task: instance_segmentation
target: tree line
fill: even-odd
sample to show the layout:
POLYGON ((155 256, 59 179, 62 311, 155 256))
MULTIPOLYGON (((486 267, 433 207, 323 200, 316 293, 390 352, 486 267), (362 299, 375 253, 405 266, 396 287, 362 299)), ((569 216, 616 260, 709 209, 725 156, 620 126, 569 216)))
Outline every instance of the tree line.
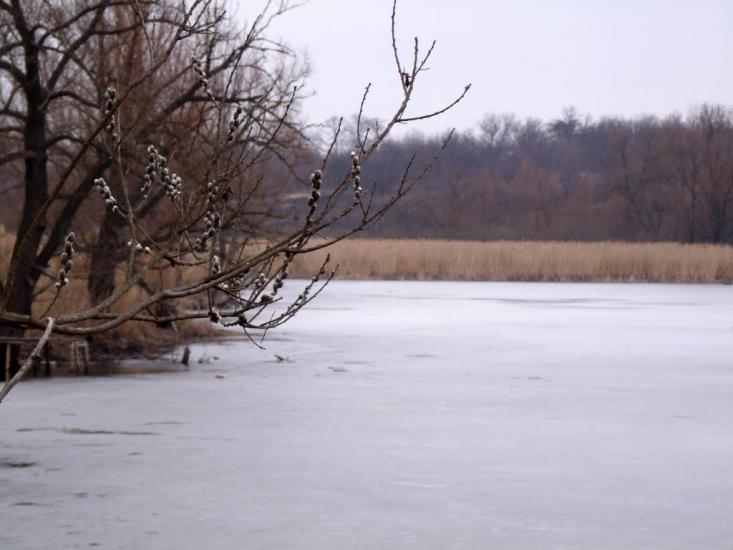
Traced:
MULTIPOLYGON (((531 239, 659 241, 733 243, 733 111, 721 105, 705 105, 684 116, 641 116, 633 118, 604 117, 594 120, 568 108, 560 118, 545 123, 536 119, 521 120, 511 115, 488 115, 481 120, 477 130, 456 134, 431 172, 394 215, 380 223, 372 234, 394 237, 470 239, 531 239)), ((419 158, 427 156, 440 138, 415 135, 384 144, 372 163, 387 182, 401 169, 399 162, 415 152, 419 158)))

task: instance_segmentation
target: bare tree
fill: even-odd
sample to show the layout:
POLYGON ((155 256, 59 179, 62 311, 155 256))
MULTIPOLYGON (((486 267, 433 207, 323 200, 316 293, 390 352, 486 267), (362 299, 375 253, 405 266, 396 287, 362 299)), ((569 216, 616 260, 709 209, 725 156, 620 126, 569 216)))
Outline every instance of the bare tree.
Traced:
POLYGON ((690 127, 699 161, 694 167, 698 191, 704 207, 701 224, 705 239, 715 243, 730 242, 733 237, 733 120, 730 110, 717 106, 705 105, 694 116, 690 127))
POLYGON ((627 201, 647 235, 656 240, 659 235, 665 215, 670 211, 666 206, 667 193, 665 187, 665 179, 660 172, 661 158, 660 146, 661 136, 655 120, 642 120, 635 129, 625 125, 616 128, 614 146, 617 156, 618 168, 614 176, 616 192, 627 201))
POLYGON ((364 93, 356 126, 356 141, 347 166, 331 166, 331 148, 309 177, 307 191, 294 198, 300 214, 265 234, 247 230, 260 207, 258 191, 272 182, 267 162, 285 155, 300 132, 292 118, 299 92, 289 86, 298 75, 281 73, 287 66, 267 64, 270 57, 284 51, 265 37, 269 20, 289 8, 286 3, 269 4, 254 21, 242 41, 235 44, 227 30, 225 12, 211 0, 102 0, 63 4, 0 0, 2 122, 23 138, 23 146, 5 156, 23 160, 23 211, 7 273, 0 289, 0 325, 7 330, 45 330, 44 334, 95 335, 134 321, 160 324, 185 319, 207 318, 217 324, 241 327, 243 331, 272 329, 288 320, 321 291, 334 274, 327 260, 293 299, 285 304, 281 290, 288 277, 288 266, 296 256, 319 250, 372 226, 426 174, 450 138, 449 134, 432 158, 418 167, 412 157, 387 196, 375 194, 381 175, 369 173, 367 162, 395 126, 443 114, 466 95, 469 85, 447 106, 425 114, 408 114, 410 100, 436 44, 423 50, 416 37, 409 61, 403 62, 395 38, 396 2, 391 15, 395 72, 403 98, 377 133, 361 127, 362 114, 369 88, 364 93), (92 294, 92 303, 58 307, 71 279, 79 276, 79 238, 74 229, 89 222, 79 211, 94 207, 105 211, 99 238, 126 252, 114 261, 118 282, 92 294), (129 300, 152 272, 164 270, 177 274, 144 298, 129 300), (40 286, 49 286, 54 299, 40 311, 33 308, 40 286), (248 88, 248 68, 261 73, 261 87, 248 88), (203 297, 206 308, 190 308, 192 297, 203 297), (102 47, 103 59, 88 53, 102 47), (49 264, 59 266, 56 274, 48 273, 49 264), (57 100, 63 108, 49 109, 57 100))

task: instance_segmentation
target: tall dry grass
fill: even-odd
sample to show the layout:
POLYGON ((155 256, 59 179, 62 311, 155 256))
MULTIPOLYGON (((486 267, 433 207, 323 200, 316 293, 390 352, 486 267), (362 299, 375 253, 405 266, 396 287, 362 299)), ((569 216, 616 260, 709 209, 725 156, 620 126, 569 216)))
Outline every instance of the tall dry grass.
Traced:
MULTIPOLYGON (((572 242, 531 242, 509 241, 486 242, 434 240, 348 240, 337 244, 331 250, 332 259, 339 264, 338 278, 351 279, 536 281, 651 282, 692 283, 733 283, 733 247, 726 245, 690 245, 674 243, 572 242)), ((326 251, 299 257, 290 272, 295 276, 307 276, 316 271, 326 251)))

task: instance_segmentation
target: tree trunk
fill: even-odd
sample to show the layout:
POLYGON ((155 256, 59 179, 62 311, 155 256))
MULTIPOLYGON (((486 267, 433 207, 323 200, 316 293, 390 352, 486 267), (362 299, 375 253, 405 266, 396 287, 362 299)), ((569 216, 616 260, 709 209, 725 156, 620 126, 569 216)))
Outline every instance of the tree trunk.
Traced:
POLYGON ((126 221, 120 216, 108 210, 105 215, 97 241, 94 246, 91 257, 91 263, 90 276, 88 280, 88 291, 93 304, 97 304, 110 296, 115 291, 115 278, 117 266, 127 258, 128 249, 122 245, 126 228, 126 221))
POLYGON ((6 343, 0 343, 0 380, 5 382, 11 379, 19 369, 18 346, 14 346, 6 343))
MULTIPOLYGON (((93 304, 96 304, 110 296, 116 288, 115 280, 116 271, 120 263, 125 261, 128 257, 129 249, 125 244, 129 238, 127 220, 107 208, 97 240, 93 248, 91 257, 90 276, 88 282, 88 292, 93 304)), ((149 198, 143 208, 136 212, 138 216, 144 216, 153 210, 166 195, 164 190, 160 190, 149 198)), ((133 203, 137 202, 139 196, 136 191, 130 191, 133 203)), ((109 166, 110 160, 104 167, 109 166)))
MULTIPOLYGON (((24 129, 25 166, 24 177, 24 200, 21 218, 12 257, 15 270, 11 273, 8 288, 4 288, 3 304, 6 310, 27 315, 31 313, 34 289, 41 273, 36 263, 36 255, 45 230, 45 219, 34 226, 33 221, 48 197, 48 182, 46 144, 46 116, 43 107, 46 97, 46 92, 41 83, 38 48, 32 32, 24 28, 25 77, 23 84, 27 108, 24 129)), ((22 335, 22 329, 10 327, 0 327, 0 335, 22 335)))

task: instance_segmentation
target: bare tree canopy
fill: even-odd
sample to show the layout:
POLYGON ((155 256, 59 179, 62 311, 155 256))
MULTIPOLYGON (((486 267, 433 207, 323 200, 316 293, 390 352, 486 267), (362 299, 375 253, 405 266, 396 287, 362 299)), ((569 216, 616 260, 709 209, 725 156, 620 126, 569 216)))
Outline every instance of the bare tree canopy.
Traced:
MULTIPOLYGON (((705 105, 692 109, 687 116, 640 116, 632 118, 606 117, 594 119, 569 109, 556 120, 520 119, 510 114, 488 115, 481 120, 476 131, 457 133, 423 184, 396 207, 398 211, 383 222, 371 236, 485 240, 674 241, 678 242, 733 244, 733 110, 722 105, 705 105)), ((398 174, 397 160, 406 153, 418 151, 418 159, 427 158, 440 141, 437 137, 414 136, 386 144, 372 160, 372 168, 383 174, 398 174)))
POLYGON ((368 162, 395 126, 443 114, 465 96, 468 86, 451 102, 430 113, 410 113, 407 108, 436 45, 423 48, 417 37, 407 60, 397 48, 394 33, 396 5, 392 12, 394 64, 403 96, 378 132, 362 128, 360 113, 353 150, 345 162, 331 162, 332 147, 319 162, 314 159, 299 115, 300 85, 308 70, 286 46, 267 37, 271 22, 292 8, 287 2, 269 2, 244 30, 234 27, 222 5, 212 0, 109 0, 62 2, 0 0, 0 137, 4 151, 0 159, 4 187, 22 203, 13 250, 0 287, 0 329, 13 332, 32 329, 67 335, 95 335, 134 320, 159 324, 205 317, 216 323, 248 330, 273 328, 288 320, 318 294, 334 273, 327 260, 291 303, 280 303, 289 265, 296 256, 319 250, 372 226, 424 176, 448 141, 448 135, 425 163, 408 162, 386 195, 374 191, 383 184, 380 174, 369 171, 368 162), (87 277, 89 300, 62 301, 71 280, 87 277), (304 163, 311 164, 311 177, 297 177, 304 163), (204 309, 190 307, 192 297, 203 297, 204 309), (149 278, 157 272, 161 283, 152 288, 149 278), (142 286, 148 293, 142 297, 135 293, 142 286))

